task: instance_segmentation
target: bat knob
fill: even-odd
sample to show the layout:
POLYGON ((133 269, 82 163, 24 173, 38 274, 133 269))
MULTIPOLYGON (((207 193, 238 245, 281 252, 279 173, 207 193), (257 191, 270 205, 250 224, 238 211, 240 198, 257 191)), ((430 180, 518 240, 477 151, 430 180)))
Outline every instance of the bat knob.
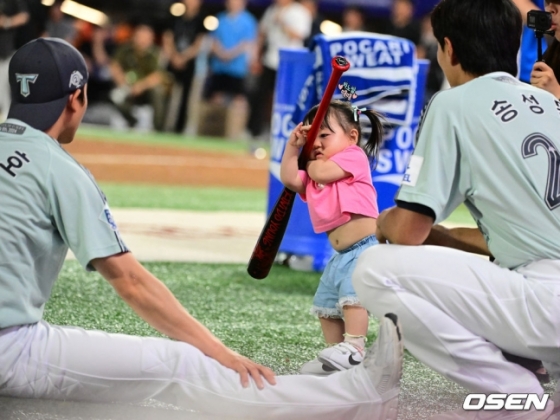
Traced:
POLYGON ((341 71, 345 71, 349 69, 350 68, 350 64, 347 59, 341 56, 335 56, 332 60, 332 66, 341 70, 341 71))

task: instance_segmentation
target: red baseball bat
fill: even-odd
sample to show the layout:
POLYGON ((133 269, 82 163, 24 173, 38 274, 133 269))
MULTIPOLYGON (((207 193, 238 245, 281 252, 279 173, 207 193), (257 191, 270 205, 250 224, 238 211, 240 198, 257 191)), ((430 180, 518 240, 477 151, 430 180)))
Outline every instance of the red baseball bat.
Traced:
MULTIPOLYGON (((261 232, 249 261, 247 270, 250 276, 256 279, 264 279, 269 273, 283 238, 291 213, 296 193, 284 187, 261 232)), ((314 119, 307 135, 307 139, 299 158, 300 167, 304 169, 313 148, 313 144, 318 133, 339 80, 343 73, 351 67, 349 63, 344 57, 338 56, 331 59, 332 71, 328 83, 314 119)))

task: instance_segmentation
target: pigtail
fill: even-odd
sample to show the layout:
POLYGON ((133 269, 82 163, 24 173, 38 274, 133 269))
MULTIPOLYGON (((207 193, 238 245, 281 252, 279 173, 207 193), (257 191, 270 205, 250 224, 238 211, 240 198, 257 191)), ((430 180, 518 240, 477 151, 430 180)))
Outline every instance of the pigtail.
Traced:
POLYGON ((368 156, 372 158, 376 163, 383 136, 384 131, 383 129, 382 116, 379 114, 371 110, 360 111, 360 115, 365 115, 369 120, 371 124, 371 132, 368 138, 363 146, 363 149, 368 156))
MULTIPOLYGON (((352 129, 358 130, 358 146, 361 146, 364 151, 368 156, 373 168, 377 162, 378 154, 383 138, 384 131, 382 122, 383 118, 381 115, 374 111, 352 106, 348 101, 332 100, 327 110, 322 126, 333 131, 329 123, 331 114, 335 116, 342 127, 347 133, 352 129), (360 122, 360 115, 366 116, 369 120, 371 125, 371 131, 367 140, 362 144, 362 128, 360 122)), ((318 104, 308 111, 303 120, 304 124, 308 125, 312 123, 316 115, 318 108, 318 104)))

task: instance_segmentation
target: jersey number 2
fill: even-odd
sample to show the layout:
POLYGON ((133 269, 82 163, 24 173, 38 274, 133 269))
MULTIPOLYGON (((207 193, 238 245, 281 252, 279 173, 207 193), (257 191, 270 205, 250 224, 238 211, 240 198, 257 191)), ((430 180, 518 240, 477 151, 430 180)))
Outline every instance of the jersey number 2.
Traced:
POLYGON ((537 148, 540 146, 546 150, 549 162, 547 183, 545 195, 545 202, 551 211, 560 205, 560 154, 554 143, 548 138, 542 134, 535 133, 530 135, 523 141, 522 148, 522 156, 526 159, 537 155, 537 148))

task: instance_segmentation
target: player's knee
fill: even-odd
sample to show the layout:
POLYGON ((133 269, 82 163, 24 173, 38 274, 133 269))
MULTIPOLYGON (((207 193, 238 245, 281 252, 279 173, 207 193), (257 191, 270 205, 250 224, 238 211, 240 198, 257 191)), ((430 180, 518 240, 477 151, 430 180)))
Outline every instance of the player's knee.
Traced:
POLYGON ((352 277, 352 282, 355 290, 358 295, 363 294, 367 289, 374 288, 387 288, 385 278, 387 273, 393 271, 397 268, 396 262, 393 256, 395 250, 394 246, 386 245, 376 245, 369 248, 362 253, 359 258, 352 277))

